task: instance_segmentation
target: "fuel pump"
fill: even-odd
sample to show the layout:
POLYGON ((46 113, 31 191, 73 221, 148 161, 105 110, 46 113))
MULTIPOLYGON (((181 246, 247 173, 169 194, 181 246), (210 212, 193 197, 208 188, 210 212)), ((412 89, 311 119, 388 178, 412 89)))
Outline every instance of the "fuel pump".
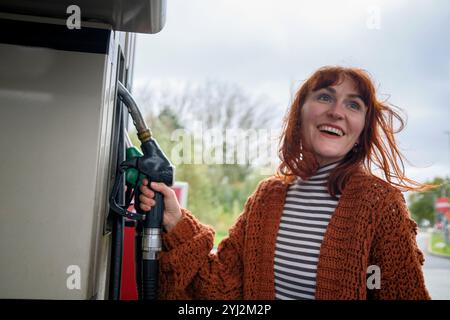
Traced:
POLYGON ((136 276, 139 299, 148 300, 153 300, 157 299, 159 263, 159 254, 162 248, 161 237, 161 228, 164 209, 163 194, 155 191, 155 204, 149 212, 144 212, 140 207, 139 197, 140 193, 139 187, 141 179, 138 177, 146 177, 149 182, 162 182, 169 186, 173 186, 174 176, 174 167, 159 146, 145 122, 134 99, 126 88, 119 81, 118 86, 118 96, 127 108, 133 120, 141 146, 142 154, 131 157, 120 164, 117 177, 110 198, 110 207, 117 214, 136 221, 136 240, 135 244, 136 276), (136 172, 134 186, 128 182, 125 206, 118 205, 117 199, 124 175, 132 170, 136 172), (128 206, 134 196, 136 212, 129 211, 128 206))

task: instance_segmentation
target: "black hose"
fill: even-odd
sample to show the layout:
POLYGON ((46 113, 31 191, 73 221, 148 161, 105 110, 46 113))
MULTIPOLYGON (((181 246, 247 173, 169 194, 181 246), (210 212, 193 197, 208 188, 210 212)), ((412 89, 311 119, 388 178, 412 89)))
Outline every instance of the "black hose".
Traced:
POLYGON ((136 222, 135 243, 135 268, 136 282, 138 297, 139 301, 143 299, 142 286, 142 248, 142 235, 143 229, 141 220, 136 222))
POLYGON ((151 259, 149 260, 143 259, 142 270, 143 277, 142 282, 142 286, 143 286, 142 290, 143 300, 156 300, 158 296, 158 278, 159 264, 159 260, 151 259))
POLYGON ((117 214, 113 213, 113 223, 112 238, 110 278, 109 295, 109 299, 114 300, 120 300, 121 282, 122 266, 123 244, 124 221, 123 217, 117 214))
POLYGON ((130 93, 122 83, 118 82, 118 95, 128 109, 130 115, 131 115, 135 129, 136 127, 138 137, 141 142, 147 142, 151 137, 151 133, 134 99, 130 93))
MULTIPOLYGON (((109 299, 116 300, 120 300, 123 252, 124 230, 124 217, 111 210, 109 211, 112 216, 112 238, 111 257, 109 295, 109 299)), ((126 159, 125 146, 124 138, 122 133, 125 128, 125 119, 126 119, 122 103, 118 102, 117 107, 116 119, 117 129, 115 137, 116 143, 112 144, 117 146, 117 159, 116 168, 119 168, 121 163, 126 159)), ((124 189, 125 183, 125 176, 122 175, 118 184, 119 188, 115 200, 121 205, 126 205, 124 189)), ((117 169, 116 174, 120 171, 117 169)))

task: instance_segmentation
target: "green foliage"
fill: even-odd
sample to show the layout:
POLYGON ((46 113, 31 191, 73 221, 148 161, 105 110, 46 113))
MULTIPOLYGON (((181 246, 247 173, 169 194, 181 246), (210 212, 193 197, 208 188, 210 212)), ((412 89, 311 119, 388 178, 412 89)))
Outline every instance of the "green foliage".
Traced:
POLYGON ((450 245, 446 244, 444 238, 444 236, 442 232, 433 232, 431 235, 431 240, 430 238, 431 243, 430 246, 433 253, 436 253, 450 257, 450 245))
POLYGON ((446 196, 450 194, 450 180, 441 178, 437 177, 432 180, 425 183, 437 185, 439 187, 423 192, 414 193, 409 196, 409 203, 410 201, 409 209, 411 213, 413 219, 420 225, 423 220, 427 220, 434 224, 436 219, 435 206, 435 202, 437 198, 442 196, 446 196))

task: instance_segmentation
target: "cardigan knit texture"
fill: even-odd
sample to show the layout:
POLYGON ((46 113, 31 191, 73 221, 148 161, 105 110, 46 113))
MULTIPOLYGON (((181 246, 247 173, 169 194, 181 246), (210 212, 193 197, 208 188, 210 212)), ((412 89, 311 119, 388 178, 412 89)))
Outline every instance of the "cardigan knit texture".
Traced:
MULTIPOLYGON (((416 243, 417 225, 409 216, 403 195, 398 189, 377 177, 358 170, 351 177, 343 190, 337 206, 327 227, 321 247, 317 269, 315 298, 319 300, 414 299, 425 300, 430 298, 424 282, 422 270, 424 258, 416 243), (367 285, 368 267, 374 265, 379 267, 381 279, 379 289, 369 289, 367 285)), ((289 184, 279 177, 273 176, 260 182, 256 190, 248 199, 242 212, 226 238, 221 241, 216 253, 211 253, 214 237, 214 230, 196 219, 187 209, 182 208, 182 218, 170 232, 163 234, 163 250, 160 257, 159 299, 229 299, 270 300, 275 298, 274 267, 275 242, 289 184)))

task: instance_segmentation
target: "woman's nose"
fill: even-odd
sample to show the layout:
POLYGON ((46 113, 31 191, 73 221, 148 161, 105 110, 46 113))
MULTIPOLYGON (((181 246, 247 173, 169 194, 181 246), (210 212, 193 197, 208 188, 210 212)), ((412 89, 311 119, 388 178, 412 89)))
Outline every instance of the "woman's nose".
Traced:
POLYGON ((333 102, 327 113, 327 115, 335 119, 343 119, 344 117, 344 108, 343 103, 339 102, 333 102))

